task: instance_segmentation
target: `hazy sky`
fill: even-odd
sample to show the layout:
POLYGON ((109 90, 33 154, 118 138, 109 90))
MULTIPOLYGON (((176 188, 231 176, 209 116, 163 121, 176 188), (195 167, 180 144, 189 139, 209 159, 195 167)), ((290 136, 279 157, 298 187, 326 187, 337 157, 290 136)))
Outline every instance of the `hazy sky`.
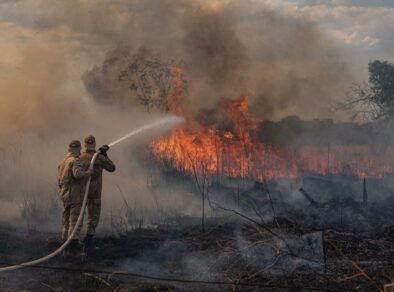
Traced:
MULTIPOLYGON (((94 48, 100 52, 90 51, 91 59, 95 59, 95 54, 107 50, 108 44, 103 44, 104 47, 97 47, 97 42, 92 40, 96 30, 102 29, 100 17, 117 17, 113 19, 113 28, 108 28, 106 33, 110 34, 120 26, 127 23, 131 15, 139 11, 132 11, 122 10, 122 1, 92 1, 14 0, 0 0, 0 49, 2 53, 0 57, 0 69, 3 73, 18 66, 24 55, 23 51, 25 47, 38 42, 45 46, 55 46, 72 53, 74 62, 80 56, 88 53, 85 51, 94 48), (84 22, 77 21, 73 23, 73 21, 84 17, 84 22), (67 1, 74 5, 64 5, 67 1)), ((265 6, 290 16, 308 19, 315 22, 345 49, 344 53, 356 58, 360 63, 367 63, 370 58, 384 58, 394 61, 394 1, 388 0, 334 0, 330 1, 318 0, 253 0, 256 4, 256 11, 260 7, 265 6)), ((213 6, 224 6, 228 1, 216 1, 206 0, 213 6)))
MULTIPOLYGON (((139 1, 142 3, 149 2, 149 6, 130 4, 138 1, 117 0, 111 1, 81 0, 68 1, 44 0, 0 0, 0 93, 7 93, 14 88, 19 91, 25 84, 34 88, 35 84, 42 86, 43 82, 62 83, 53 91, 58 93, 59 87, 70 94, 82 96, 86 94, 81 77, 83 73, 102 62, 106 53, 122 42, 135 47, 152 45, 159 46, 148 37, 152 33, 166 41, 169 38, 177 38, 182 33, 172 27, 171 14, 167 12, 166 27, 154 27, 154 20, 158 10, 148 11, 152 5, 163 5, 164 1, 139 1), (140 24, 148 31, 137 31, 140 24), (148 17, 151 23, 147 23, 141 16, 148 17), (14 83, 17 78, 20 82, 11 87, 10 82, 14 83)), ((257 18, 256 25, 259 25, 258 19, 261 11, 273 11, 290 22, 298 19, 316 27, 326 38, 327 46, 338 48, 335 54, 345 61, 356 82, 366 78, 368 61, 375 59, 383 59, 394 62, 394 0, 335 0, 331 1, 313 0, 190 0, 185 2, 195 7, 196 12, 200 9, 209 9, 213 11, 225 11, 227 6, 236 4, 244 14, 240 18, 249 15, 251 24, 257 18)), ((249 20, 244 18, 235 29, 239 33, 249 20)), ((5 104, 13 101, 6 99, 5 104)), ((291 113, 297 113, 295 108, 291 113)))
MULTIPOLYGON (((101 106, 86 90, 82 76, 90 71, 94 86, 98 83, 112 95, 130 94, 128 87, 118 89, 118 70, 112 66, 119 59, 121 45, 127 45, 133 54, 141 47, 148 48, 167 60, 171 58, 185 60, 189 65, 190 78, 188 102, 197 111, 204 105, 214 106, 221 97, 237 98, 242 94, 252 93, 251 111, 259 119, 278 120, 289 115, 297 115, 305 119, 323 118, 347 119, 330 110, 330 104, 344 96, 352 82, 361 82, 367 78, 367 63, 375 58, 394 62, 394 0, 336 0, 331 1, 293 0, 30 0, 0 0, 0 159, 7 175, 0 176, 0 193, 9 199, 26 194, 50 194, 56 180, 56 165, 65 152, 68 141, 92 132, 101 141, 110 141, 151 120, 152 116, 138 108, 101 106)), ((133 196, 144 197, 145 189, 138 188, 147 182, 147 175, 123 158, 131 154, 128 147, 114 152, 115 161, 119 161, 119 175, 109 176, 113 181, 107 181, 108 194, 118 194, 117 186, 123 186, 125 190, 139 190, 133 196)), ((184 203, 190 207, 190 201, 184 203)))
POLYGON ((268 0, 267 3, 286 14, 309 19, 319 24, 321 28, 327 32, 343 49, 343 53, 357 62, 356 66, 363 66, 371 59, 382 58, 390 61, 394 61, 394 1, 388 0, 334 0, 330 1, 316 0, 268 0))

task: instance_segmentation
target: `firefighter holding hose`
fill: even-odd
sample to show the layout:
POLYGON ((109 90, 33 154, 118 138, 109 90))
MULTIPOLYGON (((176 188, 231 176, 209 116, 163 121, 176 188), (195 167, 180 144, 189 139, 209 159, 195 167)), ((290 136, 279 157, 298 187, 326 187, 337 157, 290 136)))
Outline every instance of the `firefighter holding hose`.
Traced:
MULTIPOLYGON (((89 181, 84 180, 93 174, 94 170, 89 170, 85 171, 81 166, 81 162, 79 158, 81 149, 81 143, 77 140, 72 140, 69 145, 69 150, 67 156, 58 166, 58 182, 60 189, 59 194, 64 204, 65 209, 63 213, 63 228, 62 237, 65 241, 61 246, 54 251, 40 258, 9 266, 0 267, 0 272, 14 271, 25 267, 34 266, 49 260, 61 253, 67 247, 73 245, 78 246, 78 240, 73 238, 69 238, 73 233, 78 235, 78 232, 74 232, 74 227, 83 216, 81 208, 84 200, 86 192, 85 188, 89 181), (81 200, 78 202, 78 197, 81 200), (75 200, 79 203, 74 203, 75 200)), ((109 146, 103 147, 97 155, 92 155, 94 159, 98 158, 100 153, 107 159, 106 154, 109 148, 118 144, 130 138, 143 131, 157 127, 165 123, 169 123, 170 121, 179 123, 181 120, 175 117, 169 117, 136 129, 109 144, 109 146)), ((112 169, 115 170, 114 164, 112 169)))
MULTIPOLYGON (((100 218, 101 207, 102 177, 103 169, 109 172, 115 172, 115 165, 109 157, 108 158, 107 151, 109 150, 109 146, 105 145, 99 148, 100 153, 97 157, 93 167, 94 171, 91 177, 91 181, 88 195, 87 208, 88 213, 87 220, 87 228, 85 240, 85 251, 89 252, 91 250, 93 237, 100 218)), ((85 170, 89 169, 89 166, 93 156, 96 151, 96 140, 94 136, 88 135, 85 139, 85 150, 80 157, 82 165, 85 170)))
MULTIPOLYGON (((62 221, 62 232, 61 237, 63 241, 66 241, 71 234, 77 222, 79 214, 81 210, 83 200, 85 185, 85 178, 89 177, 93 172, 93 170, 85 170, 82 166, 81 162, 79 158, 81 153, 81 144, 79 140, 74 140, 69 143, 68 152, 66 156, 58 166, 58 176, 59 194, 64 206, 62 221)), ((76 252, 78 248, 78 238, 72 238, 69 247, 69 251, 76 252)))

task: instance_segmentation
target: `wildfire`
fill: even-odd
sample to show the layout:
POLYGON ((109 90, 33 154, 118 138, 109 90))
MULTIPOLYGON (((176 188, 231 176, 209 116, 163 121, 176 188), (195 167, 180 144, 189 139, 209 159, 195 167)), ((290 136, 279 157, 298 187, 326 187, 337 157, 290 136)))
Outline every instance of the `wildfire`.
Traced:
MULTIPOLYGON (((219 180, 224 177, 236 177, 260 180, 282 177, 295 178, 301 175, 310 174, 324 175, 339 173, 346 173, 360 177, 369 176, 380 177, 387 173, 394 173, 394 167, 387 162, 382 162, 371 154, 366 146, 332 146, 328 151, 326 147, 312 147, 306 146, 299 150, 284 149, 280 146, 260 142, 258 135, 258 123, 248 112, 248 98, 244 96, 236 100, 224 99, 218 103, 217 108, 209 114, 205 113, 196 118, 190 116, 185 118, 186 122, 173 130, 170 136, 157 139, 152 144, 152 151, 158 162, 184 173, 192 175, 203 173, 215 176, 219 180)), ((184 91, 181 80, 183 72, 179 69, 173 69, 175 89, 171 97, 172 108, 174 112, 184 114, 180 106, 180 96, 184 91)))
POLYGON ((173 130, 170 137, 157 139, 152 145, 153 153, 159 160, 163 160, 176 169, 188 173, 194 173, 203 171, 207 171, 212 174, 237 177, 235 176, 245 177, 250 176, 251 172, 255 167, 253 161, 256 145, 253 140, 252 136, 257 127, 257 123, 250 117, 246 113, 248 102, 246 96, 234 101, 230 100, 224 100, 219 105, 225 115, 228 117, 232 127, 231 131, 218 129, 217 125, 205 127, 194 119, 188 118, 186 123, 173 130))

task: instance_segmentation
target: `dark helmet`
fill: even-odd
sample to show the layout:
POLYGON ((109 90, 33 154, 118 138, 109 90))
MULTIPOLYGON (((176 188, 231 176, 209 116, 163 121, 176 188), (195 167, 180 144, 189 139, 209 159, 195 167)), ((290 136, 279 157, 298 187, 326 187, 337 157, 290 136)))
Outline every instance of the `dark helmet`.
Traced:
POLYGON ((81 148, 81 142, 78 140, 72 140, 69 144, 69 149, 70 151, 75 150, 80 150, 81 148))
POLYGON ((90 135, 86 136, 84 140, 86 146, 87 145, 94 145, 96 144, 96 140, 94 136, 93 135, 90 135))

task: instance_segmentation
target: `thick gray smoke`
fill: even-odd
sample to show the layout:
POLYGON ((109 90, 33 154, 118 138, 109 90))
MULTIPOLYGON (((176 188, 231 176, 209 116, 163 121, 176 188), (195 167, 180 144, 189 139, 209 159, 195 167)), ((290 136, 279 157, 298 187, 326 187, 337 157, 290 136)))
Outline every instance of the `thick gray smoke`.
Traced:
POLYGON ((119 74, 136 55, 141 55, 140 47, 144 47, 144 53, 163 60, 173 59, 184 64, 186 77, 189 82, 188 95, 185 103, 190 112, 203 108, 215 106, 222 97, 235 98, 245 94, 251 94, 251 110, 258 118, 276 120, 288 115, 299 115, 305 118, 324 118, 333 117, 331 105, 344 96, 346 90, 351 82, 351 77, 346 64, 340 57, 335 47, 316 24, 300 19, 290 18, 253 1, 230 1, 216 6, 195 2, 176 0, 178 1, 133 1, 128 6, 131 11, 138 10, 134 23, 127 27, 127 32, 130 37, 125 36, 122 40, 123 46, 109 52, 103 64, 95 67, 84 75, 85 84, 92 95, 99 99, 127 100, 133 104, 139 104, 128 85, 118 79, 119 74), (314 111, 309 111, 312 106, 314 111))
MULTIPOLYGON (((27 0, 1 4, 2 35, 9 41, 3 52, 11 57, 1 70, 0 87, 0 125, 1 159, 3 170, 0 175, 1 206, 10 206, 6 210, 19 210, 22 215, 36 216, 37 204, 46 204, 51 208, 58 203, 56 195, 56 166, 65 153, 68 141, 75 138, 83 139, 86 134, 96 134, 99 143, 107 143, 135 128, 156 118, 158 114, 149 114, 138 103, 127 85, 118 80, 119 71, 130 57, 142 52, 165 61, 170 60, 184 64, 186 77, 189 85, 185 106, 191 112, 215 105, 221 97, 234 98, 250 93, 252 112, 260 119, 278 119, 289 114, 296 114, 307 118, 331 116, 327 106, 336 98, 340 98, 348 84, 349 74, 345 63, 337 57, 335 48, 316 24, 300 19, 290 19, 256 1, 240 1, 132 0, 121 0, 112 2, 27 0), (98 100, 115 101, 99 104, 98 100), (124 100, 129 106, 124 108, 124 100)), ((107 207, 117 209, 122 203, 121 189, 129 201, 149 207, 158 203, 148 186, 154 184, 146 178, 153 172, 142 167, 133 158, 141 156, 140 152, 123 146, 110 153, 118 164, 119 172, 105 180, 104 199, 107 207), (115 201, 118 206, 110 206, 115 201)), ((193 205, 178 199, 179 189, 157 195, 191 214, 193 205)), ((143 141, 147 146, 157 131, 143 141)), ((52 221, 44 215, 43 222, 52 221)), ((9 213, 4 220, 9 220, 9 213)))

